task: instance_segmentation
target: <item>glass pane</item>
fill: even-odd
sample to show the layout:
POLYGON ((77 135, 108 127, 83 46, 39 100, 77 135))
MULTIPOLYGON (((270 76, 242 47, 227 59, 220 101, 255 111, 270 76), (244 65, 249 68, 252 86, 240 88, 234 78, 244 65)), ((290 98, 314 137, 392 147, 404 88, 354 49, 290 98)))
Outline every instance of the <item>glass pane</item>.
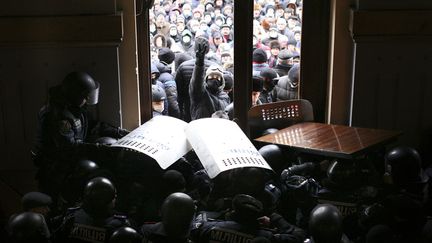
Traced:
POLYGON ((303 0, 255 0, 254 8, 253 35, 253 82, 252 105, 299 98, 299 88, 301 33, 302 14, 303 0))
POLYGON ((194 119, 211 116, 216 111, 224 111, 232 101, 233 75, 233 47, 234 43, 233 22, 233 0, 225 0, 203 1, 197 0, 155 0, 154 4, 149 13, 149 19, 152 66, 153 100, 153 115, 167 115, 180 118, 188 122, 194 119), (208 41, 209 50, 204 59, 205 68, 203 72, 204 79, 202 82, 206 89, 212 95, 213 104, 209 104, 207 98, 198 99, 191 112, 191 98, 189 94, 189 86, 196 59, 194 46, 197 38, 204 38, 208 41), (212 89, 211 78, 217 79, 216 87, 212 89), (206 69, 214 64, 218 68, 206 69), (201 114, 197 114, 197 108, 201 114))

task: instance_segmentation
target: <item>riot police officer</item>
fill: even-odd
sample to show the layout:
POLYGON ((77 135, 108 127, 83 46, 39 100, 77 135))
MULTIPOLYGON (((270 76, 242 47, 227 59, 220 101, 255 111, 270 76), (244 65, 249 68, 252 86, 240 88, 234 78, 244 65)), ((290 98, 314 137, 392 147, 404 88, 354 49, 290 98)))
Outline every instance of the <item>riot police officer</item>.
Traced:
POLYGON ((96 177, 88 182, 84 190, 83 202, 82 207, 72 208, 68 210, 59 229, 54 232, 54 242, 107 242, 110 237, 116 229, 125 226, 131 226, 126 216, 119 215, 114 213, 116 194, 116 189, 112 183, 107 179, 103 177, 96 177))
POLYGON ((9 236, 8 242, 19 243, 49 243, 50 235, 47 225, 44 218, 42 214, 31 212, 24 212, 17 215, 13 216, 9 222, 8 226, 9 236))
POLYGON ((195 211, 195 205, 191 197, 186 194, 180 192, 176 192, 169 195, 163 202, 161 211, 162 215, 162 221, 154 224, 145 224, 142 226, 141 231, 145 238, 145 242, 164 243, 183 243, 190 242, 189 237, 192 222, 195 211))
POLYGON ((100 136, 121 137, 127 134, 126 130, 111 126, 104 123, 98 123, 95 129, 91 129, 92 122, 87 111, 87 106, 96 104, 98 100, 99 84, 88 74, 84 72, 70 72, 64 79, 61 84, 50 88, 48 104, 42 107, 38 115, 38 126, 35 144, 32 153, 35 164, 39 169, 36 179, 39 181, 40 190, 52 196, 54 201, 59 189, 58 187, 75 161, 80 158, 87 157, 97 149, 97 145, 89 142, 91 131, 100 136))
POLYGON ((192 239, 196 242, 249 242, 260 237, 267 239, 271 242, 303 242, 306 233, 301 229, 288 223, 283 217, 276 213, 271 214, 269 217, 263 215, 263 205, 260 201, 249 195, 243 194, 237 194, 232 201, 232 209, 231 213, 226 215, 227 220, 214 220, 207 216, 207 212, 203 212, 198 215, 194 224, 191 234, 192 239))

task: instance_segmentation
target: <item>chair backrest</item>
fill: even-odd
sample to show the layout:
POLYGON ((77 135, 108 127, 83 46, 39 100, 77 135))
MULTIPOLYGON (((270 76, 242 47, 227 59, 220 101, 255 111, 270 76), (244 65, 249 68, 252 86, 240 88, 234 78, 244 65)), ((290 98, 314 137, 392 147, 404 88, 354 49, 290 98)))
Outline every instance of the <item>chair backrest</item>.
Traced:
POLYGON ((248 119, 251 131, 251 135, 254 136, 264 130, 268 128, 274 128, 281 129, 292 125, 296 123, 303 122, 312 121, 314 120, 312 104, 308 100, 302 99, 298 99, 294 100, 289 100, 264 104, 260 105, 253 106, 248 112, 248 119))

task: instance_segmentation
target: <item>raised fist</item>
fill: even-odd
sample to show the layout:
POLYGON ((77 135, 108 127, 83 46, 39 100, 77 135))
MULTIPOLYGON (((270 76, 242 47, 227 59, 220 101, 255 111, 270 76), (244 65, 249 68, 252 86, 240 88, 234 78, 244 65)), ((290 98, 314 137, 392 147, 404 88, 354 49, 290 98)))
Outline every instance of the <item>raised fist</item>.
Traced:
POLYGON ((202 60, 203 62, 206 53, 209 51, 209 43, 207 39, 202 37, 197 37, 195 41, 195 44, 194 48, 196 56, 197 61, 200 60, 200 61, 202 60))

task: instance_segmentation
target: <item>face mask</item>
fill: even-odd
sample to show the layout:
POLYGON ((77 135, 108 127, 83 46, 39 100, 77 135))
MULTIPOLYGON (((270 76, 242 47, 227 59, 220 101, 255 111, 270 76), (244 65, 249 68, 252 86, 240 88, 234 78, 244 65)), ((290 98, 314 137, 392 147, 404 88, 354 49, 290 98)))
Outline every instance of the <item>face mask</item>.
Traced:
POLYGON ((163 102, 160 104, 154 104, 154 103, 152 104, 153 110, 158 111, 156 112, 162 113, 164 109, 164 104, 163 102))
POLYGON ((189 36, 185 36, 182 38, 183 42, 183 43, 187 44, 188 43, 192 40, 191 39, 189 36))
POLYGON ((273 31, 272 30, 269 34, 270 37, 273 38, 277 38, 278 35, 277 32, 273 31))
POLYGON ((177 30, 175 29, 171 29, 170 32, 170 36, 176 36, 177 34, 177 30))
POLYGON ((209 79, 206 81, 208 89, 213 93, 216 93, 218 90, 219 92, 220 82, 222 82, 216 79, 209 79))

